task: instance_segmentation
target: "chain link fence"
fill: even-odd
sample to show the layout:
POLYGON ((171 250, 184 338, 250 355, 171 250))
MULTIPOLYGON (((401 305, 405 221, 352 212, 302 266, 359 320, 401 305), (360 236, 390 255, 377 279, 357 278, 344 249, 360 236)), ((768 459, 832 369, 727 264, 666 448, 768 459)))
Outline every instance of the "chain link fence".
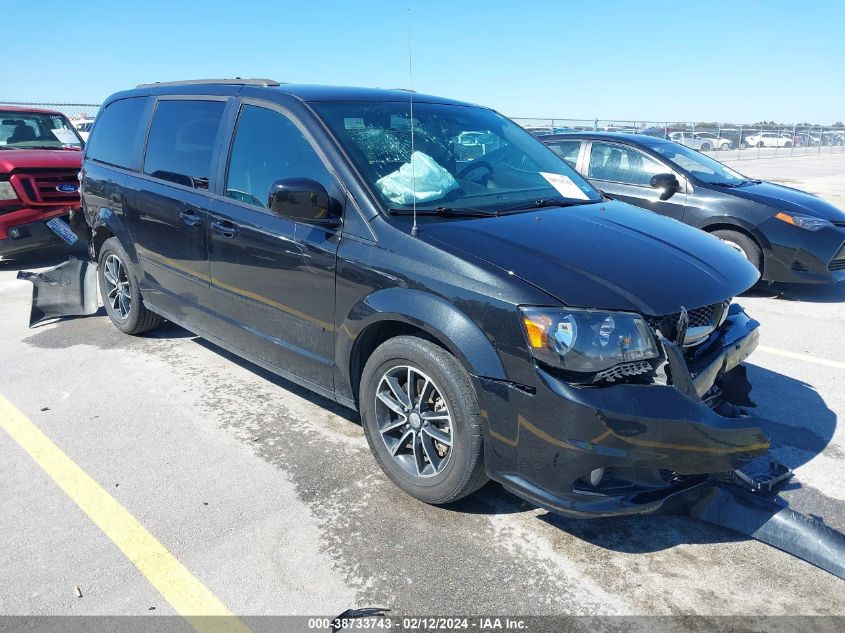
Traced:
POLYGON ((513 118, 516 122, 537 136, 578 131, 606 131, 644 134, 672 140, 702 152, 711 153, 722 160, 769 158, 826 153, 845 153, 845 125, 838 123, 828 126, 805 123, 799 124, 780 124, 773 122, 765 122, 750 124, 710 122, 687 122, 552 118, 513 118))
MULTIPOLYGON (((687 122, 555 118, 513 118, 516 122, 537 136, 576 131, 609 131, 645 134, 676 141, 697 150, 712 154, 722 159, 752 159, 827 153, 845 153, 845 125, 838 123, 827 126, 807 123, 795 124, 779 124, 772 122, 745 124, 710 122, 687 122)), ((0 105, 59 110, 75 123, 95 118, 101 105, 92 103, 73 103, 4 101, 0 100, 0 105)))
POLYGON ((0 100, 0 108, 7 106, 45 109, 58 111, 66 115, 72 122, 76 122, 95 118, 100 108, 100 104, 84 103, 59 103, 37 102, 9 101, 4 101, 0 100))

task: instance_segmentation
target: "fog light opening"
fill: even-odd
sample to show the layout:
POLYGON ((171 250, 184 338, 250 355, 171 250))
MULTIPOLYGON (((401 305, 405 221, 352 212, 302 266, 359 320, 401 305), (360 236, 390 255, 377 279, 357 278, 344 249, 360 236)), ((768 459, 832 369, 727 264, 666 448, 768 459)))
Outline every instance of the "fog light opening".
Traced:
POLYGON ((590 472, 588 476, 588 481, 590 485, 594 488, 598 488, 600 485, 605 474, 605 468, 599 468, 590 472))
POLYGON ((11 239, 17 239, 21 237, 22 233, 20 229, 16 227, 13 227, 9 229, 8 234, 11 239))

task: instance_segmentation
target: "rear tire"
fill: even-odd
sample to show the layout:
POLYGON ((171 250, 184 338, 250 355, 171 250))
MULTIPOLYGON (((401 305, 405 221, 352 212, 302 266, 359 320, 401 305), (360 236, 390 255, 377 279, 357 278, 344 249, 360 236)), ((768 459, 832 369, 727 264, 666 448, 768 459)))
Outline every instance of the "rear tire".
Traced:
POLYGON ((111 237, 104 242, 100 250, 99 257, 98 277, 101 295, 107 314, 116 328, 125 334, 136 335, 149 331, 159 326, 162 321, 162 317, 146 308, 142 302, 139 284, 129 264, 130 260, 125 250, 117 238, 111 237))
POLYGON ((729 230, 715 230, 712 234, 745 256, 747 260, 751 263, 762 273, 762 251, 755 241, 746 235, 737 231, 729 230))
POLYGON ((386 341, 373 352, 363 370, 359 395, 359 408, 367 441, 380 467, 395 484, 412 497, 429 504, 446 504, 462 498, 481 488, 487 481, 483 460, 483 425, 475 392, 468 374, 453 355, 430 341, 412 336, 401 336, 386 341))

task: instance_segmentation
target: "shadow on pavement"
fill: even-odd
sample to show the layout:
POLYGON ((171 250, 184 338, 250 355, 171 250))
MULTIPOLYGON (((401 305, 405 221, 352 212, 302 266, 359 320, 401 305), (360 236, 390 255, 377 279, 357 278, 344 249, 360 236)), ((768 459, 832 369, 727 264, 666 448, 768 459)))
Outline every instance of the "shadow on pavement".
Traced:
POLYGON ((780 299, 786 301, 790 301, 814 303, 832 303, 845 302, 845 282, 836 284, 810 284, 776 283, 769 285, 757 285, 742 295, 747 297, 780 299))
POLYGON ((78 241, 74 246, 59 246, 16 255, 11 259, 0 260, 0 271, 15 271, 37 269, 51 267, 66 261, 71 255, 81 259, 88 259, 87 242, 78 241))

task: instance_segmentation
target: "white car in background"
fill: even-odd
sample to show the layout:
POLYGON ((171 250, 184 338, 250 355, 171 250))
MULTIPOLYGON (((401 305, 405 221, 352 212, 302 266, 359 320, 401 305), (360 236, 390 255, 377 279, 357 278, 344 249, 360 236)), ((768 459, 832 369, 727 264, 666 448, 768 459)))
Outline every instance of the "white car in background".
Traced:
POLYGON ((74 124, 79 134, 83 140, 87 142, 90 134, 90 132, 94 123, 94 119, 84 119, 82 120, 74 121, 74 124))
POLYGON ((794 141, 790 135, 784 133, 770 132, 762 132, 745 137, 745 141, 749 147, 779 147, 790 148, 794 145, 794 141))
POLYGON ((732 141, 726 138, 721 138, 717 134, 710 132, 689 132, 677 131, 669 134, 669 139, 673 141, 694 149, 702 151, 717 150, 727 150, 732 148, 732 141))

